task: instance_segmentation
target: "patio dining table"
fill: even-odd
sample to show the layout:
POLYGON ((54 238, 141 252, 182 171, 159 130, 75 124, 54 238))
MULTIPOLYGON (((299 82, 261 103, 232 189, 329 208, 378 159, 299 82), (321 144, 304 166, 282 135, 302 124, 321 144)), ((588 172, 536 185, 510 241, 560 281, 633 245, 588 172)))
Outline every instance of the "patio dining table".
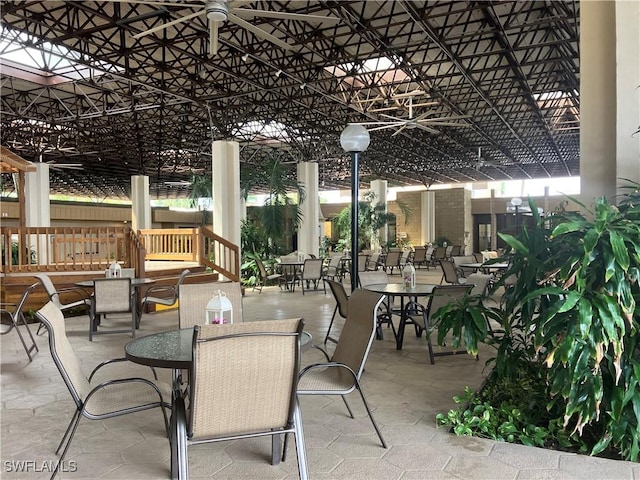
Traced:
MULTIPOLYGON (((400 322, 398 328, 396 343, 396 349, 401 351, 403 343, 404 332, 409 314, 405 310, 405 298, 409 298, 426 297, 432 294, 435 284, 416 284, 415 287, 407 287, 402 283, 387 283, 385 284, 373 284, 365 286, 364 288, 371 291, 385 295, 390 298, 397 296, 400 297, 400 322)), ((389 300, 389 307, 391 310, 390 301, 389 300)))

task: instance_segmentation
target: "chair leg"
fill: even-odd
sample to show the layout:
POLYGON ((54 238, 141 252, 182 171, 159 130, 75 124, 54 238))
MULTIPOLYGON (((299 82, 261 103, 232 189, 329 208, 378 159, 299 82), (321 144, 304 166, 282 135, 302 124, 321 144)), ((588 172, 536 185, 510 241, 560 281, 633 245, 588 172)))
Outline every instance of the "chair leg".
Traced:
MULTIPOLYGON (((284 461, 286 455, 282 449, 282 445, 280 437, 280 434, 275 434, 271 436, 272 442, 272 454, 271 465, 279 465, 281 459, 284 461)), ((286 433, 285 435, 285 441, 286 439, 286 433)))
POLYGON ((181 395, 177 395, 173 401, 171 421, 171 472, 172 480, 186 480, 189 478, 188 473, 188 462, 186 432, 186 417, 184 400, 181 395))
POLYGON ((329 340, 330 340, 335 343, 338 343, 335 339, 330 336, 331 329, 335 319, 338 309, 338 305, 336 305, 328 328, 327 331, 324 341, 324 345, 326 345, 329 340))
POLYGON ((368 415, 380 440, 383 447, 387 449, 387 445, 385 441, 373 416, 369 406, 366 400, 363 392, 361 388, 358 380, 356 378, 356 387, 359 392, 368 415))
POLYGON ((20 311, 19 315, 19 319, 20 317, 24 326, 31 341, 31 346, 29 347, 26 342, 19 328, 17 321, 13 320, 14 327, 25 350, 27 354, 30 362, 32 359, 31 351, 35 349, 37 353, 38 349, 33 336, 24 317, 20 311))
POLYGON ((308 480, 308 474, 306 452, 304 438, 302 421, 299 406, 296 401, 296 406, 294 410, 294 414, 293 418, 294 422, 296 450, 297 456, 299 474, 300 480, 308 480))
POLYGON ((64 448, 62 453, 57 463, 56 468, 50 478, 53 480, 59 472, 71 443, 74 435, 79 423, 81 416, 81 410, 76 410, 66 431, 56 451, 57 455, 64 443, 64 448))
POLYGON ((341 395, 341 397, 348 411, 351 418, 353 419, 355 418, 351 409, 344 395, 341 395))

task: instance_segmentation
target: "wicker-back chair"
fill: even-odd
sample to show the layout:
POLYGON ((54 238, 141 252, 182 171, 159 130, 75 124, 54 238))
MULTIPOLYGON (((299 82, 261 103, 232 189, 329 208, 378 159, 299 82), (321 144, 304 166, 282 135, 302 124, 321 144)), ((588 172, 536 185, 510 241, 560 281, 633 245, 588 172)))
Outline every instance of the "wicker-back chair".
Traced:
POLYGON ((170 409, 171 395, 171 386, 153 382, 148 379, 129 375, 125 378, 114 378, 105 381, 102 375, 99 381, 94 380, 94 376, 98 370, 117 362, 127 361, 123 358, 106 361, 96 366, 88 377, 83 372, 81 361, 76 355, 66 335, 63 313, 53 302, 49 302, 36 312, 36 318, 41 321, 48 332, 51 355, 71 395, 76 407, 68 427, 55 453, 57 454, 63 449, 53 477, 64 463, 65 456, 71 443, 80 420, 83 416, 91 420, 102 420, 153 408, 160 408, 162 412, 167 436, 169 436, 169 427, 165 407, 170 409))
POLYGON ((377 327, 377 311, 383 299, 382 295, 361 289, 357 289, 349 298, 349 305, 346 320, 334 352, 331 357, 321 349, 327 359, 326 363, 318 363, 307 366, 301 371, 298 386, 298 395, 341 395, 351 417, 354 418, 345 396, 355 390, 359 392, 369 417, 384 448, 386 444, 366 400, 359 381, 363 371, 377 327))
POLYGON ((312 283, 314 288, 316 291, 321 282, 325 294, 326 292, 326 287, 322 281, 324 273, 323 263, 324 263, 323 259, 313 259, 309 258, 304 261, 303 269, 301 275, 301 283, 303 296, 305 292, 305 284, 307 291, 312 283))
POLYGON ((336 301, 336 305, 329 325, 325 337, 324 342, 325 346, 328 341, 332 341, 333 343, 337 343, 337 340, 331 336, 331 330, 337 314, 338 314, 344 319, 346 319, 348 308, 348 296, 342 283, 332 280, 324 280, 329 285, 331 291, 336 301))
POLYGON ((94 294, 92 298, 90 319, 89 338, 91 342, 94 335, 101 334, 124 333, 131 332, 132 337, 135 337, 135 332, 137 324, 137 315, 135 297, 132 292, 131 288, 131 278, 125 277, 120 278, 103 278, 94 280, 94 294), (115 328, 104 328, 104 323, 100 318, 108 315, 109 319, 123 316, 131 321, 131 329, 115 328), (102 330, 97 330, 99 326, 102 330))
POLYGON ((35 283, 26 288, 17 304, 5 303, 0 303, 0 318, 7 321, 1 325, 0 335, 4 335, 10 333, 14 328, 20 340, 30 361, 32 361, 32 350, 38 352, 38 347, 24 315, 23 308, 30 293, 41 284, 35 283), (26 344, 25 338, 20 330, 19 323, 22 323, 30 341, 29 345, 26 344))
POLYGON ((299 476, 302 480, 308 478, 302 424, 296 395, 300 357, 300 339, 304 323, 303 319, 290 319, 249 322, 220 325, 201 325, 194 328, 190 394, 187 410, 183 399, 178 393, 174 407, 177 437, 172 439, 172 478, 189 478, 187 447, 192 444, 223 441, 266 436, 271 436, 272 464, 278 464, 281 458, 280 435, 290 433, 295 434, 299 476))
POLYGON ((145 311, 146 304, 157 304, 169 307, 174 306, 178 300, 179 291, 186 277, 191 273, 189 269, 185 269, 181 273, 175 285, 154 285, 148 289, 141 303, 141 312, 138 319, 137 327, 139 328, 140 318, 145 311))
POLYGON ((212 283, 188 284, 182 285, 179 292, 179 324, 180 328, 186 328, 204 324, 206 319, 206 306, 216 291, 220 290, 225 294, 231 303, 234 323, 243 321, 242 296, 242 289, 239 282, 210 282, 212 283))

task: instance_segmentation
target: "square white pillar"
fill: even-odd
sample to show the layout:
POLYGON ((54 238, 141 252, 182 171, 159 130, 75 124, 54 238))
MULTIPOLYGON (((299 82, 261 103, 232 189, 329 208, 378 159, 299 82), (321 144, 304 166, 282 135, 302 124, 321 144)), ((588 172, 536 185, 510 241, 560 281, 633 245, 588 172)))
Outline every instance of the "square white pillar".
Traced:
POLYGON ((298 252, 318 256, 319 252, 320 236, 319 238, 320 213, 318 197, 318 184, 319 180, 318 163, 302 162, 297 164, 297 178, 304 188, 306 197, 304 202, 299 204, 302 214, 302 221, 298 228, 298 252))
POLYGON ((134 232, 139 230, 152 228, 152 220, 149 189, 149 176, 136 175, 131 177, 131 189, 132 211, 132 216, 131 225, 134 232))

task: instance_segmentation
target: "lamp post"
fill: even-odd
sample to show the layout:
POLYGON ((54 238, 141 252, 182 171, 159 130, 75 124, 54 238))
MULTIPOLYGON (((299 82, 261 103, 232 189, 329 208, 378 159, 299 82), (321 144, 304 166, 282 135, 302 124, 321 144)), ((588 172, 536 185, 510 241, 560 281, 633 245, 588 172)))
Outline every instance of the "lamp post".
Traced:
POLYGON ((369 133, 365 127, 361 125, 348 125, 342 132, 340 138, 340 142, 343 149, 351 155, 352 162, 351 167, 351 184, 352 198, 351 221, 351 259, 350 268, 351 292, 355 291, 358 285, 358 213, 359 215, 358 194, 359 183, 358 174, 358 165, 360 153, 366 150, 370 142, 370 137, 369 133))
POLYGON ((518 197, 516 197, 511 199, 510 203, 514 207, 515 213, 515 235, 516 237, 519 233, 520 228, 519 215, 519 208, 522 204, 522 199, 518 197))

